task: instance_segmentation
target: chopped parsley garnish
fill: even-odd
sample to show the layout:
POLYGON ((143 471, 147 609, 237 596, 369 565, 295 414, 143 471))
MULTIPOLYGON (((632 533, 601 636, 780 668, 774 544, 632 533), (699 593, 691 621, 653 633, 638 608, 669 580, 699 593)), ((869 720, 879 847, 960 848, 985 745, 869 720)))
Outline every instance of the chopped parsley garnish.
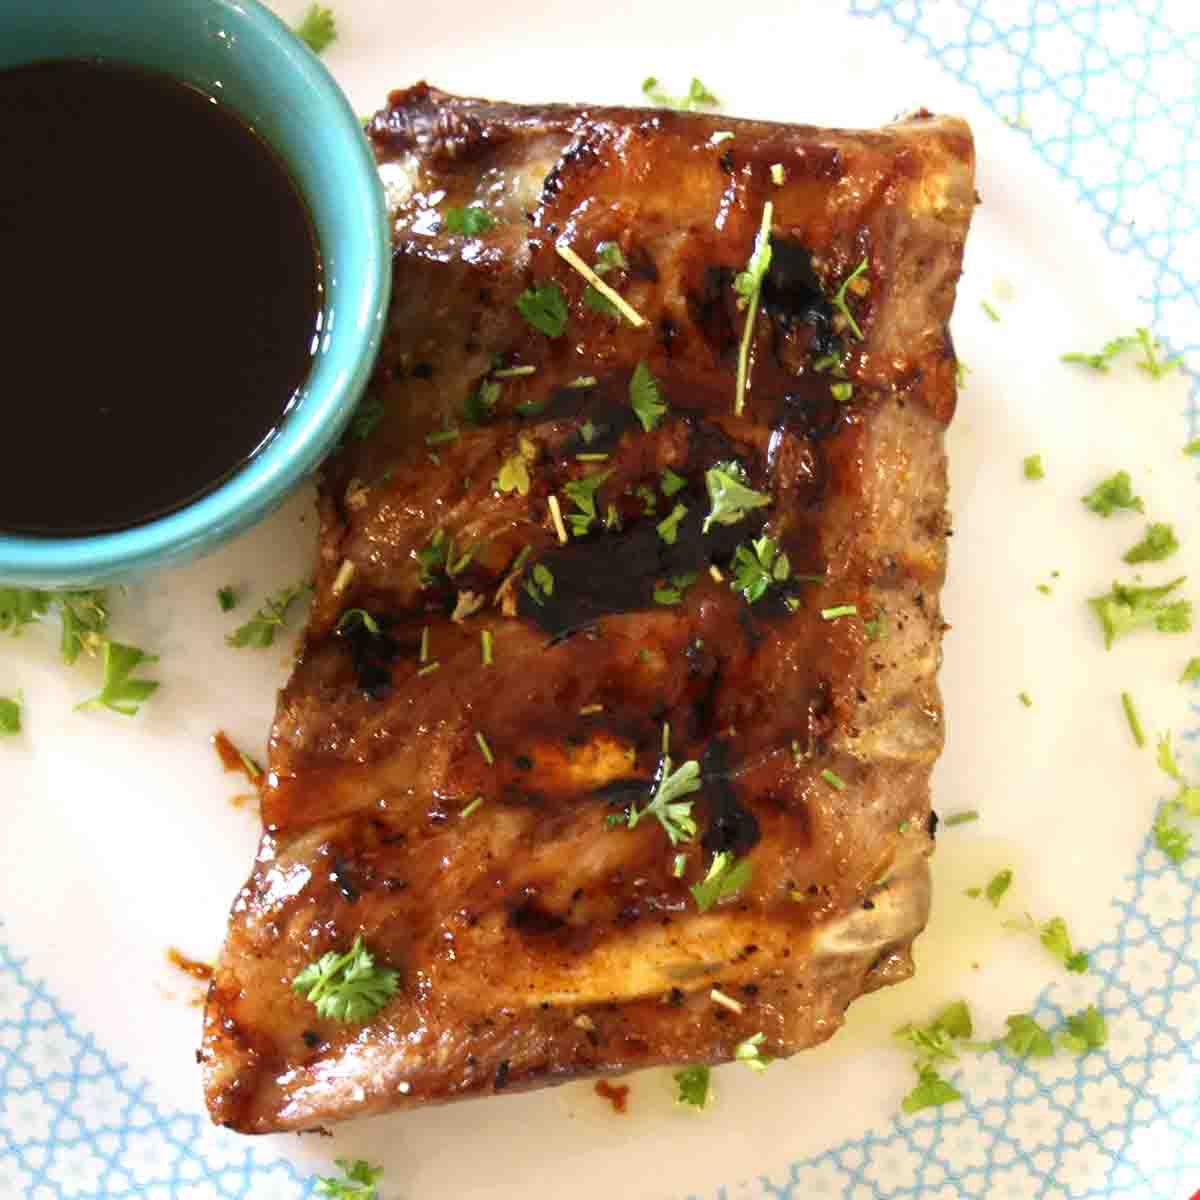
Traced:
POLYGON ((712 524, 732 525, 744 519, 752 509, 770 505, 770 497, 749 487, 747 473, 740 463, 730 460, 717 463, 705 472, 705 482, 710 502, 710 511, 703 524, 702 533, 707 533, 712 524))
POLYGON ((919 1026, 909 1023, 896 1030, 894 1036, 916 1048, 918 1068, 926 1068, 940 1060, 956 1060, 958 1056, 953 1045, 955 1039, 969 1039, 974 1031, 968 1005, 962 1000, 952 1003, 940 1012, 929 1025, 919 1026))
POLYGON ((1051 1057, 1054 1052, 1053 1039, 1029 1014, 1015 1014, 1007 1018, 1008 1033, 995 1043, 997 1048, 1004 1047, 1020 1058, 1034 1058, 1051 1057))
POLYGON ((61 650, 64 660, 73 665, 82 649, 95 654, 105 643, 104 635, 109 617, 106 592, 102 589, 90 591, 81 591, 60 593, 54 599, 59 608, 62 624, 61 650))
POLYGON ((865 620, 864 627, 868 640, 873 642, 886 637, 886 625, 882 616, 865 620))
POLYGON ((735 1061, 743 1063, 757 1073, 762 1073, 775 1061, 773 1057, 761 1053, 761 1046, 765 1039, 765 1034, 760 1032, 740 1042, 735 1048, 734 1055, 735 1061))
POLYGON ((560 337, 565 330, 568 314, 566 299, 562 289, 552 281, 541 284, 535 284, 522 293, 516 302, 518 310, 528 323, 540 332, 552 338, 560 337))
POLYGON ((518 439, 518 450, 503 460, 495 482, 496 489, 502 493, 515 492, 523 496, 529 494, 530 482, 529 466, 537 457, 537 447, 528 439, 522 436, 518 439))
POLYGON ((482 425, 492 417, 501 391, 501 386, 493 380, 483 379, 469 395, 464 403, 463 412, 464 423, 471 426, 482 425))
POLYGON ((0 697, 0 736, 10 736, 17 735, 21 729, 21 705, 18 699, 0 697))
POLYGON ((660 480, 660 489, 665 497, 670 498, 687 486, 687 480, 668 467, 663 470, 660 480))
POLYGON ((1041 454, 1033 454, 1024 458, 1022 466, 1024 478, 1030 481, 1036 481, 1044 479, 1045 475, 1041 454))
POLYGON ((296 36, 306 43, 313 52, 319 55, 336 40, 337 34, 334 15, 330 8, 312 3, 300 22, 293 28, 296 36))
POLYGON ((868 270, 869 261, 865 256, 862 261, 843 281, 831 300, 832 305, 845 319, 849 327, 859 341, 863 340, 864 336, 848 306, 846 299, 846 293, 860 276, 868 270))
POLYGON ((1005 928, 1037 934, 1042 945, 1071 972, 1081 974, 1087 971, 1089 966, 1089 956, 1087 952, 1075 950, 1064 920, 1060 917, 1056 917, 1038 926, 1027 913, 1023 921, 1008 921, 1004 923, 1005 928))
POLYGON ((103 676, 101 690, 97 695, 81 703, 77 708, 102 706, 122 715, 131 716, 136 714, 141 704, 159 688, 158 681, 131 678, 141 664, 158 662, 158 656, 147 654, 139 648, 105 639, 103 653, 103 676))
POLYGON ((319 1177, 316 1181, 314 1194, 336 1200, 376 1200, 377 1194, 376 1185, 383 1173, 383 1167, 373 1168, 364 1160, 359 1159, 352 1161, 339 1157, 335 1161, 345 1178, 319 1177))
POLYGON ((579 511, 567 515, 566 519, 574 535, 580 537, 586 533, 597 516, 596 509, 596 493, 605 480, 611 475, 611 471, 602 471, 578 480, 568 482, 564 487, 564 493, 579 511))
POLYGON ((389 968, 377 966, 359 933, 349 951, 341 954, 331 950, 299 973, 292 982, 292 989, 312 1002, 321 1017, 344 1023, 362 1023, 369 1019, 386 1004, 398 989, 398 972, 389 968))
POLYGON ((7 587, 0 587, 0 632, 8 632, 16 636, 25 625, 33 623, 48 611, 53 597, 51 593, 37 590, 7 587))
POLYGON ((533 601, 541 606, 545 603, 545 599, 553 595, 554 587, 554 580, 552 572, 543 564, 539 563, 534 565, 525 584, 525 589, 533 601))
POLYGON ((444 428, 426 435, 424 441, 429 446, 441 445, 459 440, 460 432, 457 428, 444 428))
POLYGON ((1162 734, 1158 740, 1156 758, 1158 766, 1174 781, 1179 784, 1179 790, 1175 797, 1162 802, 1157 812, 1153 828, 1156 845, 1176 864, 1183 862, 1190 852, 1192 834, 1175 823, 1173 818, 1182 811, 1193 817, 1200 817, 1200 788, 1189 784, 1178 766, 1171 743, 1170 734, 1162 734))
POLYGON ((481 630, 481 661, 483 666, 488 666, 493 665, 494 661, 493 654, 493 633, 489 630, 481 630))
POLYGON ((1000 901, 1010 888, 1013 878, 1013 869, 1003 869, 993 876, 984 889, 983 893, 994 907, 999 907, 1000 901))
POLYGON ((704 1065, 694 1065, 675 1072, 673 1077, 677 1087, 677 1103, 693 1106, 698 1109, 704 1109, 708 1102, 710 1091, 711 1072, 709 1067, 704 1065))
POLYGON ((691 886, 690 890, 701 913, 707 912, 723 898, 736 892, 745 886, 751 879, 753 872, 752 864, 746 858, 736 859, 730 851, 722 851, 715 855, 704 879, 691 886))
POLYGON ((1165 598, 1186 580, 1180 577, 1166 584, 1155 587, 1141 587, 1114 582, 1112 592, 1087 600, 1104 629, 1106 649, 1111 647, 1114 640, 1141 626, 1151 626, 1160 632, 1171 633, 1188 632, 1191 628, 1192 607, 1189 601, 1181 599, 1169 601, 1165 598))
POLYGON ((746 316, 739 348, 734 409, 735 415, 742 415, 748 378, 750 352, 764 278, 770 265, 772 254, 770 241, 773 205, 769 200, 764 206, 761 222, 752 253, 745 269, 735 276, 734 287, 739 297, 739 306, 745 306, 746 316))
POLYGON ((494 765, 495 761, 494 755, 485 736, 480 730, 475 733, 475 740, 480 752, 488 766, 494 765))
POLYGON ((286 586, 267 600, 251 619, 226 636, 226 641, 230 646, 241 648, 246 646, 262 649, 270 647, 274 642, 276 634, 284 625, 286 615, 293 602, 307 590, 308 584, 286 586))
POLYGON ((219 607, 222 612, 227 612, 232 610, 237 605, 237 598, 235 590, 232 586, 227 586, 218 589, 216 596, 219 607))
POLYGON ((450 543, 443 529, 437 529, 426 546, 414 552, 419 566, 421 585, 426 586, 433 582, 436 573, 445 569, 450 543))
POLYGON ((1058 1035, 1059 1044, 1077 1054, 1083 1054, 1103 1047, 1107 1042, 1107 1026, 1104 1016, 1092 1004, 1087 1009, 1066 1018, 1067 1029, 1058 1035))
POLYGON ((460 811, 460 817, 465 819, 471 816, 484 802, 484 796, 478 795, 467 805, 460 811))
POLYGON ((484 208, 477 206, 470 206, 462 208, 452 207, 445 210, 444 221, 446 229, 451 233, 473 237, 489 232, 496 224, 495 218, 484 208))
POLYGON ((1200 657, 1193 657, 1188 661, 1180 678, 1180 682, 1184 682, 1191 683, 1200 680, 1200 657))
POLYGON ((383 401, 375 396, 368 394, 360 401, 350 422, 347 437, 364 442, 375 429, 384 415, 385 409, 383 401))
POLYGON ((844 780, 831 769, 827 768, 821 771, 821 778, 832 787, 836 790, 840 791, 845 790, 847 786, 844 780))
POLYGON ((765 535, 747 544, 743 543, 737 547, 733 561, 734 576, 730 585, 733 590, 742 594, 748 603, 754 603, 764 595, 771 584, 785 581, 790 576, 790 563, 787 555, 779 552, 776 541, 765 535))
POLYGON ((677 539, 678 528, 679 524, 687 512, 687 507, 681 503, 677 503, 668 516, 658 523, 656 527, 660 537, 669 545, 674 545, 677 539))
POLYGON ((1085 365, 1102 372, 1108 372, 1111 360, 1120 354, 1132 349, 1142 348, 1143 358, 1137 361, 1136 365, 1155 379, 1159 379, 1180 365, 1180 359, 1158 360, 1157 345, 1146 328, 1138 326, 1135 335, 1118 337, 1107 342, 1100 352, 1092 354, 1075 352, 1062 355, 1060 361, 1085 365))
POLYGON ((653 596, 656 603, 666 605, 676 605, 682 602, 683 595, 696 581, 699 575, 695 572, 688 572, 671 576, 669 585, 661 584, 655 588, 653 596))
POLYGON ((651 488, 641 484, 636 490, 634 494, 643 501, 643 513, 647 516, 653 515, 656 511, 657 507, 657 497, 651 488))
POLYGON ((953 827, 975 821, 979 819, 980 815, 977 810, 966 810, 953 813, 946 816, 941 823, 947 827, 953 827))
POLYGON ((850 401, 853 395, 853 386, 849 381, 841 380, 830 383, 830 391, 832 398, 840 403, 845 403, 850 401))
POLYGON ((916 1066, 919 1079, 917 1085, 906 1095, 902 1102, 902 1109, 908 1115, 929 1107, 939 1107, 962 1099, 962 1094, 950 1083, 941 1077, 934 1068, 916 1066))
POLYGON ((377 621, 367 610, 360 608, 351 608, 343 613, 336 627, 337 633, 352 632, 356 625, 360 626, 373 636, 379 635, 381 630, 377 621))
POLYGON ((1033 706, 1033 701, 1027 691, 1020 691, 1018 694, 1018 699, 1023 706, 1030 708, 1033 706))
POLYGON ((667 410, 668 406, 661 396, 660 384, 644 362, 639 362, 632 375, 629 387, 630 404, 646 432, 652 432, 667 410))
POLYGON ((987 300, 981 300, 981 306, 986 315, 994 322, 1000 322, 1001 319, 999 314, 993 306, 987 300))
POLYGON ((631 804, 627 821, 628 829, 634 829, 642 818, 653 816, 666 832, 672 845, 693 840, 697 827, 691 814, 694 802, 680 799, 701 789, 699 762, 690 759, 673 771, 670 756, 664 753, 660 768, 659 781, 651 799, 643 810, 631 804))
POLYGON ((820 614, 823 619, 828 621, 837 619, 846 616, 856 616, 858 612, 856 604, 846 604, 823 609, 820 614))
POLYGON ((682 97, 675 97, 667 94, 660 89, 657 78, 652 76, 645 78, 641 91, 654 105, 681 111, 696 111, 703 108, 711 108, 720 106, 720 100, 697 78, 693 77, 687 94, 682 97))
POLYGON ((1131 733, 1136 744, 1139 748, 1143 748, 1147 742, 1131 694, 1127 692, 1121 692, 1121 702, 1131 733))
POLYGON ((1200 455, 1200 438, 1196 438, 1188 442, 1183 449, 1183 453, 1190 456, 1200 455))
POLYGON ((1165 560, 1177 551, 1180 545, 1170 524, 1157 522, 1149 525, 1142 540, 1123 555, 1123 561, 1129 564, 1138 564, 1144 562, 1157 562, 1165 560))
POLYGON ((1086 507, 1105 518, 1110 517, 1116 510, 1129 510, 1144 511, 1144 505, 1141 498, 1132 493, 1130 474, 1122 470, 1097 485, 1083 500, 1086 507))

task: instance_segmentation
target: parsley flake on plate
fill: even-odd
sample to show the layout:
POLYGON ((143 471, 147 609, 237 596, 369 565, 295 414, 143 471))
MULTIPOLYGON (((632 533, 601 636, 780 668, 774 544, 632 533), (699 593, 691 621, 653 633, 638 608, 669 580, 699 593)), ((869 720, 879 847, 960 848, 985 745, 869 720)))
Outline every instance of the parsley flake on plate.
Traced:
POLYGON ((641 91, 656 106, 682 111, 696 111, 700 109, 718 107, 721 102, 698 78, 693 77, 687 94, 682 97, 675 97, 661 91, 657 77, 649 76, 643 82, 641 91))
POLYGON ((1171 633, 1189 632, 1192 626, 1192 605, 1186 599, 1166 600, 1170 593, 1184 582, 1186 577, 1180 577, 1168 583, 1154 587, 1142 587, 1115 582, 1110 593, 1090 598, 1088 602, 1100 622, 1104 632, 1106 649, 1111 647, 1115 639, 1143 626, 1151 626, 1159 632, 1171 633))
POLYGON ((927 1025, 921 1026, 909 1023, 894 1031, 894 1036, 912 1046, 917 1052, 917 1063, 919 1067, 927 1067, 940 1060, 957 1060, 958 1056, 953 1045, 955 1040, 969 1039, 974 1032, 970 1012, 966 1002, 959 1000, 947 1006, 927 1025))
POLYGON ((1141 498, 1133 494, 1130 475, 1127 471, 1122 470, 1097 485, 1082 501, 1089 510, 1108 519, 1115 511, 1126 510, 1144 512, 1144 504, 1141 498))
POLYGON ((941 1077, 934 1068, 916 1066, 918 1076, 918 1083, 905 1097, 902 1102, 902 1109, 908 1115, 930 1107, 940 1107, 946 1104, 962 1100, 962 1094, 950 1083, 941 1077))
POLYGON ((522 293, 516 303, 518 310, 528 323, 540 332, 552 338, 559 338, 565 330, 568 314, 566 299, 562 290, 555 282, 536 283, 522 293))
POLYGON ((21 730, 21 704, 19 699, 0 697, 0 736, 13 736, 19 734, 21 730))
POLYGON ((979 820, 980 815, 977 810, 963 810, 947 815, 941 823, 947 827, 953 827, 979 820))
POLYGON ((1130 692, 1121 692, 1121 699, 1122 706, 1133 738, 1138 748, 1144 748, 1146 740, 1139 717, 1130 692))
POLYGON ((1103 1047, 1107 1042, 1107 1026, 1104 1016, 1092 1004, 1086 1009, 1067 1017, 1067 1029, 1058 1035, 1058 1041, 1061 1046, 1077 1054, 1083 1054, 1103 1047))
POLYGON ((53 597, 51 593, 38 590, 9 587, 0 587, 0 633, 7 632, 17 636, 25 625, 34 623, 48 611, 53 597))
POLYGON ((308 589, 308 584, 298 584, 285 587, 267 600, 251 619, 226 636, 226 643, 235 648, 251 647, 262 649, 270 647, 274 642, 276 634, 283 626, 289 609, 295 600, 308 589))
POLYGON ((358 1159, 353 1161, 343 1158, 338 1158, 334 1161, 343 1174, 343 1178, 327 1177, 317 1177, 314 1194, 334 1200, 377 1200, 377 1183, 383 1173, 383 1167, 372 1168, 366 1160, 358 1159))
POLYGON ((745 858, 737 859, 730 851, 721 851, 714 856, 705 878, 691 886, 690 890, 701 913, 707 912, 723 898, 733 894, 748 884, 753 874, 752 864, 745 858))
POLYGON ((1005 921, 1004 928, 1036 934, 1044 948, 1053 956, 1060 961, 1069 972, 1081 974, 1088 970, 1090 961, 1088 953, 1074 948, 1068 929, 1063 918, 1055 917, 1039 926, 1027 913, 1023 921, 1005 921))
POLYGON ((1177 358, 1161 360, 1158 355, 1159 346, 1145 327, 1138 327, 1134 335, 1121 336, 1108 341, 1099 352, 1094 354, 1075 352, 1062 355, 1060 361, 1085 365, 1101 372, 1107 372, 1112 359, 1129 350, 1140 348, 1144 356, 1135 364, 1157 381, 1180 365, 1181 360, 1177 358))
POLYGON ((631 407, 646 432, 652 432, 668 409, 667 403, 662 399, 660 384, 644 362, 639 362, 632 375, 629 386, 629 394, 631 407))
POLYGON ((770 505, 770 497, 750 487, 746 471, 737 461, 728 460, 717 463, 705 472, 705 482, 710 502, 710 510, 703 524, 702 533, 707 533, 712 524, 732 525, 744 519, 753 509, 770 505))
POLYGON ((1170 524, 1157 522, 1149 525, 1142 540, 1124 554, 1123 561, 1131 565, 1146 562, 1160 562, 1171 556, 1179 549, 1180 545, 1170 524))
POLYGON ((1006 1019, 1008 1033, 994 1043, 997 1048, 1004 1047, 1019 1058, 1041 1058, 1054 1056, 1054 1045, 1051 1036, 1029 1014, 1015 1014, 1006 1019))
POLYGON ((301 971, 292 982, 292 989, 310 1001, 316 1008, 321 1017, 344 1023, 362 1023, 369 1019, 386 1004, 398 989, 398 972, 390 968, 378 966, 358 934, 349 952, 330 951, 301 971))
POLYGON ((337 33, 334 15, 330 8, 312 3, 300 22, 294 28, 295 34, 315 53, 319 55, 337 39, 337 33))
POLYGON ((677 1087, 676 1103, 694 1107, 701 1110, 705 1108, 710 1098, 711 1071, 709 1067, 704 1065, 694 1065, 674 1073, 673 1077, 677 1087))
POLYGON ((122 715, 134 716, 139 708, 159 687, 158 681, 131 678, 141 664, 158 662, 158 656, 148 654, 138 648, 105 639, 103 653, 103 677, 101 690, 97 695, 77 705, 79 709, 102 706, 122 715))
POLYGON ((733 560, 734 577, 730 585, 733 590, 743 595, 747 602, 752 604, 760 599, 772 583, 779 583, 787 580, 790 574, 790 563, 787 555, 779 552, 777 542, 769 536, 765 535, 750 542, 738 545, 733 560))
POLYGON ((488 232, 497 224, 496 219, 484 208, 475 205, 464 207, 451 207, 446 209, 444 215, 444 223, 447 230, 452 233, 472 237, 476 237, 488 232))
POLYGON ((1184 682, 1191 683, 1200 680, 1200 657, 1192 657, 1187 663, 1180 677, 1180 683, 1184 682))
POLYGON ((1026 480, 1037 481, 1044 479, 1045 473, 1041 454, 1035 454, 1024 457, 1022 465, 1023 475, 1026 480))
POLYGON ((222 612, 227 612, 235 608, 238 600, 235 590, 232 586, 226 586, 218 589, 216 594, 218 605, 222 612))

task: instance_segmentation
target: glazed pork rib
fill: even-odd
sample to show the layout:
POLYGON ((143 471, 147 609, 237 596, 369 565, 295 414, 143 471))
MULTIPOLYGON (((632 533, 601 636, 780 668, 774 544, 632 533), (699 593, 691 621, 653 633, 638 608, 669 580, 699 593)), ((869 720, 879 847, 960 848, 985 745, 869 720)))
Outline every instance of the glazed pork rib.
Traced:
POLYGON ((938 669, 947 518, 943 432, 954 410, 956 363, 947 326, 974 199, 972 136, 963 121, 920 114, 872 132, 829 130, 642 109, 517 106, 453 97, 421 84, 395 94, 368 126, 392 209, 395 275, 388 334, 371 387, 347 440, 323 469, 315 609, 272 731, 262 842, 209 993, 201 1058, 212 1119, 245 1133, 310 1128, 347 1117, 660 1064, 719 1063, 760 1032, 762 1053, 783 1056, 831 1037, 853 998, 911 974, 910 944, 927 919, 933 826, 927 781, 943 740, 938 669), (291 986, 304 967, 361 939, 379 965, 395 972, 396 993, 363 1021, 337 1022, 291 986), (623 315, 563 257, 563 248, 594 268, 641 322, 623 315), (745 272, 766 214, 772 258, 757 293, 745 272), (737 386, 745 330, 746 387, 737 386))

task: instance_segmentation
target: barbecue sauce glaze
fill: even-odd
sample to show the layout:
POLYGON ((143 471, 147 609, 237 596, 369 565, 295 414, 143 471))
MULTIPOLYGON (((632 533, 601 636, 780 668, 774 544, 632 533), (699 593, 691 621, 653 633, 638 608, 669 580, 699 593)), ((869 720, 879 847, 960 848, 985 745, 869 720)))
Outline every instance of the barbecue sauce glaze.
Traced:
POLYGON ((319 330, 321 263, 308 211, 284 165, 256 134, 210 96, 166 76, 98 61, 54 61, 0 72, 0 262, 5 263, 0 318, 4 332, 5 385, 0 433, 0 532, 69 537, 126 528, 174 511, 220 484, 255 454, 278 428, 308 373, 319 330))

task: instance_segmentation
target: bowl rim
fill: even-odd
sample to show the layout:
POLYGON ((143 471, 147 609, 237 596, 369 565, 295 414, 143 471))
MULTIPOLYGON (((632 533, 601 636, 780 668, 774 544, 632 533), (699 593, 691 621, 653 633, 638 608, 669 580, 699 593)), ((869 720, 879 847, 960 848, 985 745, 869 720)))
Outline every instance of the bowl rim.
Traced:
POLYGON ((382 337, 390 286, 391 260, 384 191, 361 122, 329 70, 280 18, 255 0, 214 0, 214 6, 252 30, 254 37, 298 74, 295 82, 345 135, 344 158, 339 161, 338 183, 357 211, 354 258, 363 281, 357 295, 338 295, 336 307, 328 289, 322 319, 322 345, 306 385, 271 438, 242 466, 211 490, 170 513, 119 531, 53 538, 0 532, 0 586, 29 586, 49 589, 79 587, 140 575, 148 570, 192 559, 266 516, 312 473, 341 436, 368 381, 382 337), (336 337, 338 364, 329 351, 336 337), (331 330, 330 312, 337 314, 331 330))

